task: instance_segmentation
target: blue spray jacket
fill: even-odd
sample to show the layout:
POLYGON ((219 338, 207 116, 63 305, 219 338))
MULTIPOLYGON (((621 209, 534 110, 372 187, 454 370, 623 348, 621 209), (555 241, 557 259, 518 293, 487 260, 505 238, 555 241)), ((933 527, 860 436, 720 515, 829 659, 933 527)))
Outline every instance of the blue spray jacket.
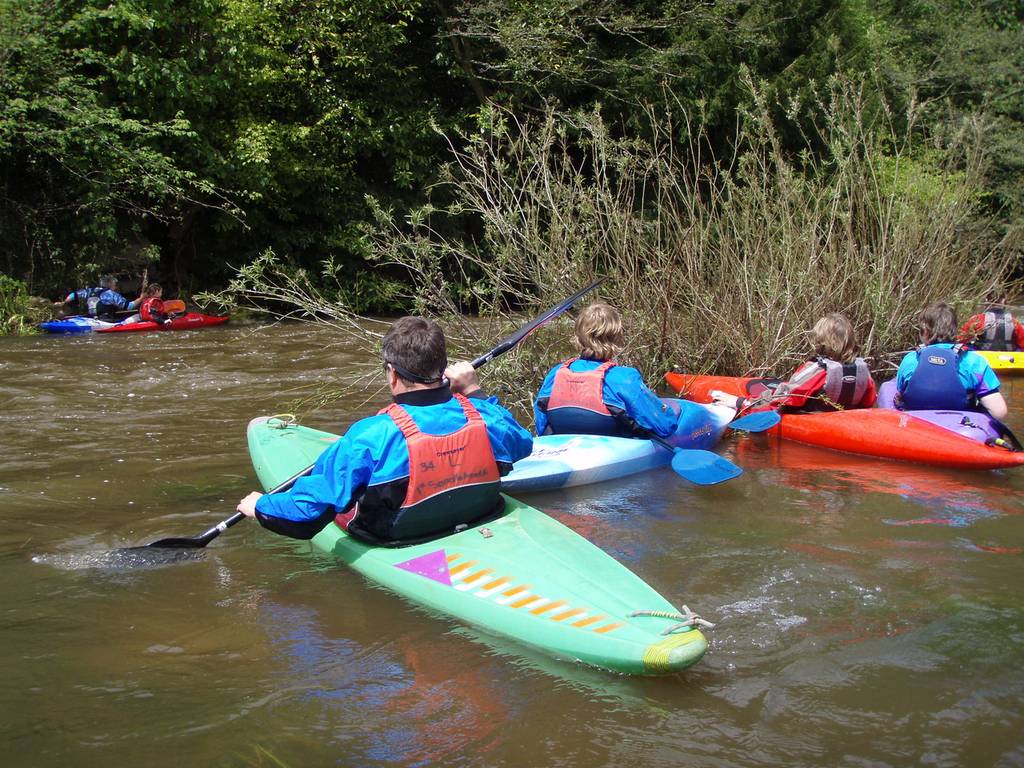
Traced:
POLYGON ((106 289, 99 296, 96 312, 98 316, 110 315, 119 310, 125 310, 129 308, 131 302, 115 290, 111 289, 106 289))
MULTIPOLYGON (((256 517, 260 524, 274 532, 300 539, 311 538, 328 524, 337 513, 343 512, 359 499, 368 487, 393 483, 409 476, 409 455, 404 436, 389 415, 380 414, 355 422, 345 434, 319 457, 310 476, 299 478, 288 492, 261 496, 256 505, 256 517)), ((504 476, 513 463, 531 453, 532 437, 496 399, 478 392, 469 397, 483 418, 499 470, 504 476)), ((461 407, 446 387, 427 390, 416 390, 398 395, 394 399, 407 411, 421 431, 435 435, 451 433, 465 425, 466 420, 461 407)))
MULTIPOLYGON (((677 424, 678 414, 666 406, 651 389, 646 386, 639 371, 631 367, 616 365, 608 370, 605 376, 602 399, 607 407, 621 411, 639 427, 663 438, 673 434, 677 424)), ((544 434, 548 424, 547 416, 539 403, 551 396, 555 375, 563 363, 558 363, 547 374, 535 400, 534 411, 536 431, 538 435, 544 434)), ((578 359, 568 367, 573 371, 582 372, 594 370, 601 365, 601 361, 578 359)))

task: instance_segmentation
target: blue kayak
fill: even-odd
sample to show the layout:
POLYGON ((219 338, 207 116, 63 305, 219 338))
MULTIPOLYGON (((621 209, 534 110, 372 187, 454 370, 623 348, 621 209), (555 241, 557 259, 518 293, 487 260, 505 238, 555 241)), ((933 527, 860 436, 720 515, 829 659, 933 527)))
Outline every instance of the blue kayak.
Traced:
MULTIPOLYGON (((501 484, 503 492, 512 493, 549 490, 606 481, 668 465, 672 461, 673 453, 650 440, 621 437, 567 434, 535 437, 532 454, 514 465, 512 472, 502 478, 501 484)), ((718 442, 735 413, 733 409, 721 406, 700 404, 685 400, 665 399, 666 403, 680 414, 676 433, 666 440, 675 447, 708 450, 718 442)))

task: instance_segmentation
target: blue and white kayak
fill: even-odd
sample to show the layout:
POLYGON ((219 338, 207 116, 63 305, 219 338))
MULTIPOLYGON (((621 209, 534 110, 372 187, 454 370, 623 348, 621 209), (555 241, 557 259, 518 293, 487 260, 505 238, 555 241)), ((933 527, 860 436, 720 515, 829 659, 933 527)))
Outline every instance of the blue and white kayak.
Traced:
MULTIPOLYGON (((565 488, 610 480, 668 465, 672 461, 673 453, 650 440, 594 435, 565 435, 536 436, 532 453, 515 464, 512 471, 501 479, 501 491, 512 494, 565 488)), ((666 440, 676 447, 709 450, 718 442, 735 413, 733 409, 722 406, 700 404, 683 400, 665 399, 680 415, 676 433, 666 440)))
POLYGON ((89 333, 94 331, 113 327, 119 324, 85 316, 72 316, 57 320, 48 321, 38 324, 40 329, 49 333, 62 334, 72 334, 89 333))

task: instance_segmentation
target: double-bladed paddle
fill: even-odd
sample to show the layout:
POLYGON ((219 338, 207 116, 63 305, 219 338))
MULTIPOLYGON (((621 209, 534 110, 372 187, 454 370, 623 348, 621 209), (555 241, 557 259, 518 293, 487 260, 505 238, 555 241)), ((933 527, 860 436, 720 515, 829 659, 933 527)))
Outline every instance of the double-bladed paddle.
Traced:
MULTIPOLYGON (((489 362, 513 348, 538 329, 571 308, 576 301, 602 284, 608 278, 599 278, 584 288, 521 327, 514 333, 504 339, 488 352, 472 361, 471 365, 476 369, 489 362)), ((162 539, 135 549, 154 548, 203 548, 223 532, 240 521, 246 516, 237 511, 234 515, 212 527, 198 536, 191 538, 175 537, 162 539)), ((290 489, 298 479, 311 473, 314 465, 311 465, 269 491, 269 494, 284 492, 290 489)))

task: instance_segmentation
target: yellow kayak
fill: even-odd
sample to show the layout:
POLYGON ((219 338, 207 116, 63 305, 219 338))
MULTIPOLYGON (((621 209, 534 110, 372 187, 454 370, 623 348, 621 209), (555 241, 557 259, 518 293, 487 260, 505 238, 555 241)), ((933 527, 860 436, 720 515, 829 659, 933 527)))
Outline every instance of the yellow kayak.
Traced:
POLYGON ((984 358, 998 375, 1024 375, 1024 351, 1010 352, 993 351, 973 350, 984 358))

